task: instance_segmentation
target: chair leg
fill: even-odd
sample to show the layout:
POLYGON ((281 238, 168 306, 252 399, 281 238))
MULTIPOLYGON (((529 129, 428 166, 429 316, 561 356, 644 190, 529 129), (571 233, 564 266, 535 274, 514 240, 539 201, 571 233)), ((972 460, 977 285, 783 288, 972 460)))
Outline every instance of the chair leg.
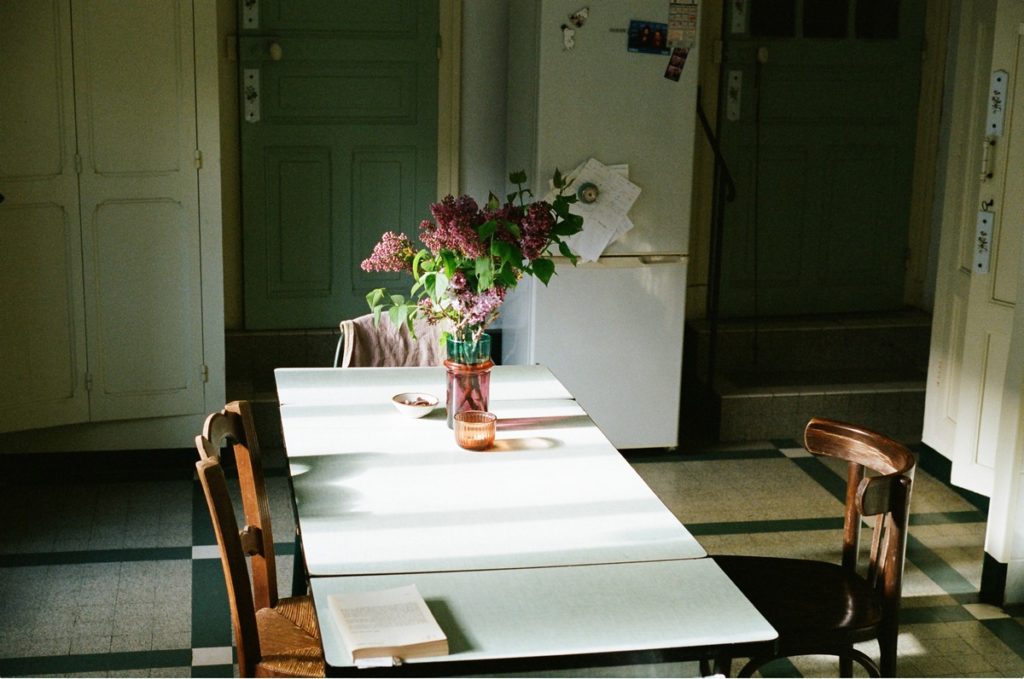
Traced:
POLYGON ((302 548, 301 538, 297 530, 296 532, 293 565, 292 592, 291 596, 302 596, 308 593, 307 573, 305 566, 304 554, 302 548))
POLYGON ((726 677, 730 677, 732 661, 731 655, 721 651, 717 651, 712 659, 706 658, 701 658, 699 662, 699 671, 701 676, 704 677, 715 675, 720 675, 726 677))
POLYGON ((851 656, 843 654, 839 658, 839 668, 840 666, 839 675, 840 677, 849 678, 853 677, 853 661, 851 656))
POLYGON ((714 662, 714 673, 727 677, 731 676, 732 659, 731 655, 724 653, 720 653, 716 655, 714 662))
POLYGON ((780 656, 757 656, 750 659, 741 669, 737 675, 737 677, 751 677, 755 671, 759 670, 764 665, 778 658, 780 656))
MULTIPOLYGON (((851 648, 848 656, 842 656, 850 661, 856 662, 864 668, 870 677, 878 678, 879 677, 895 677, 895 665, 893 665, 893 673, 887 673, 883 670, 880 672, 879 668, 870 657, 858 650, 851 648)), ((852 664, 850 666, 851 673, 845 676, 852 676, 852 664)))
POLYGON ((881 676, 888 677, 896 677, 897 654, 898 628, 891 631, 882 632, 878 640, 880 652, 879 668, 881 676))

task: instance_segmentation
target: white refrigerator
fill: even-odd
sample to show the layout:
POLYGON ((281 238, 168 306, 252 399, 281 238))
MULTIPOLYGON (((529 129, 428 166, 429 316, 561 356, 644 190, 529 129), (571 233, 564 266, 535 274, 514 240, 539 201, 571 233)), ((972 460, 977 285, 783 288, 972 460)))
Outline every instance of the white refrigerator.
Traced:
POLYGON ((501 317, 503 362, 547 365, 575 396, 618 449, 678 446, 680 401, 694 143, 698 48, 693 45, 678 82, 665 77, 669 55, 629 51, 630 22, 669 23, 668 0, 591 0, 585 23, 574 30, 569 48, 562 27, 581 6, 578 0, 511 0, 510 13, 507 156, 510 169, 526 168, 535 195, 544 196, 555 169, 570 170, 592 157, 607 165, 628 165, 628 178, 642 190, 628 215, 634 227, 608 246, 599 260, 574 267, 563 259, 548 287, 527 279, 506 301, 501 317))

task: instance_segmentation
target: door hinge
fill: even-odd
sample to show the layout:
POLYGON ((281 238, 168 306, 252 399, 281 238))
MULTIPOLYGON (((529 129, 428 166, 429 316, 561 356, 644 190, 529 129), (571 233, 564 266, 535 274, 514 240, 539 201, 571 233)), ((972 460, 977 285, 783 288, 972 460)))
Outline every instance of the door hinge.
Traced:
POLYGON ((80 155, 77 152, 74 156, 74 166, 76 174, 82 174, 82 160, 80 155))
POLYGON ((85 373, 85 388, 87 392, 91 392, 93 388, 93 377, 91 373, 85 373))
POLYGON ((196 149, 194 153, 194 165, 196 169, 201 169, 203 165, 203 161, 202 150, 196 149))
POLYGON ((201 367, 201 378, 203 383, 207 383, 209 380, 209 370, 207 365, 203 364, 201 367))

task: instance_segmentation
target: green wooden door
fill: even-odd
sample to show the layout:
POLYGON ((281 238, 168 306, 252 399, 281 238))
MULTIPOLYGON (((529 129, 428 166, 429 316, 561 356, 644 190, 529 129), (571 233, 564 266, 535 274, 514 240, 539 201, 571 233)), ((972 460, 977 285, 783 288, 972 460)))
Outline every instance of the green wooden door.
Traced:
POLYGON ((437 199, 437 3, 414 0, 311 1, 263 0, 240 4, 240 46, 243 232, 246 328, 252 329, 295 329, 333 327, 342 319, 366 313, 365 293, 374 287, 402 284, 399 278, 362 272, 359 265, 385 230, 404 231, 414 237, 429 203, 437 199))
POLYGON ((723 316, 807 314, 884 310, 902 307, 921 59, 924 0, 748 0, 727 5, 720 125, 724 154, 737 182, 737 199, 726 206, 720 308, 723 316))

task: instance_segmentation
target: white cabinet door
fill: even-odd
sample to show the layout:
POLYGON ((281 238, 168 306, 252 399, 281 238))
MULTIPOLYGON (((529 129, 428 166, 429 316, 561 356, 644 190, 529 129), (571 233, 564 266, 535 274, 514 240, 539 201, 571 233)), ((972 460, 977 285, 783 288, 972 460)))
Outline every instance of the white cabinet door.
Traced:
POLYGON ((74 0, 73 13, 78 143, 82 159, 81 208, 86 309, 89 328, 89 370, 92 377, 92 420, 103 420, 163 416, 200 412, 203 407, 202 297, 200 272, 195 85, 192 4, 186 0, 74 0))
POLYGON ((81 247, 75 155, 74 105, 69 2, 65 0, 52 2, 0 2, 0 193, 6 198, 0 206, 0 432, 85 421, 89 418, 86 378, 84 306, 81 291, 81 247))
POLYGON ((195 82, 192 3, 188 0, 54 0, 50 2, 0 2, 0 193, 6 197, 0 212, 0 432, 78 423, 198 414, 205 410, 195 82))

